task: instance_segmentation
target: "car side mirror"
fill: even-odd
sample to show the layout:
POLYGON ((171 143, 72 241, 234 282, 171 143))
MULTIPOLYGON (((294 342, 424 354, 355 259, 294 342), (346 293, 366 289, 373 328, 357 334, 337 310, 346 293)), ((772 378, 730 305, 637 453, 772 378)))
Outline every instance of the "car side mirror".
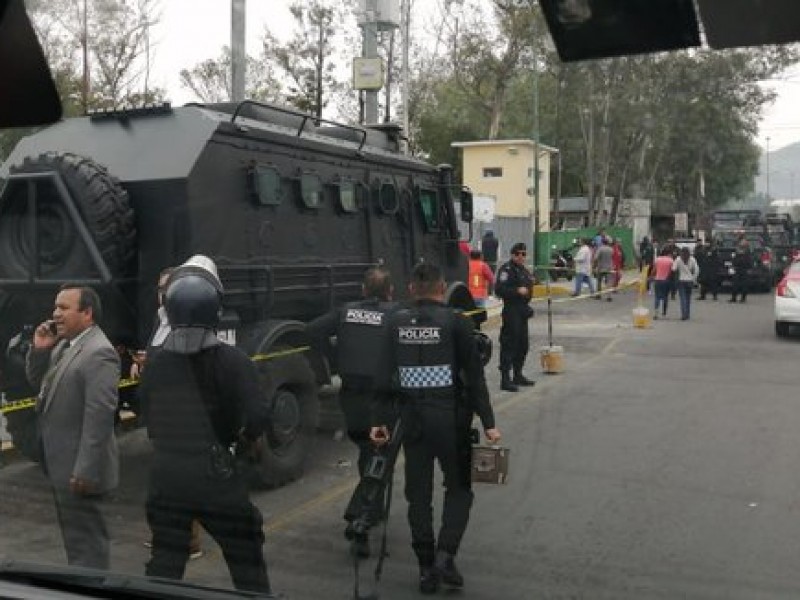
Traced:
POLYGON ((473 212, 473 196, 471 191, 467 189, 462 189, 460 196, 461 218, 462 221, 468 223, 472 223, 474 217, 473 212))

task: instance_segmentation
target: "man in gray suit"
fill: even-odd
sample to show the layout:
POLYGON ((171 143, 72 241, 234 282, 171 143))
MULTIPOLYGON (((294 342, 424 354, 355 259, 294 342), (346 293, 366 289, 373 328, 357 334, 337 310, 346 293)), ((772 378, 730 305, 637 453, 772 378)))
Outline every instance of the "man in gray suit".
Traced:
POLYGON ((27 376, 34 388, 40 388, 36 408, 42 448, 42 466, 52 485, 56 509, 69 565, 109 569, 109 534, 101 509, 104 496, 117 486, 119 471, 117 443, 114 430, 120 372, 119 356, 96 322, 102 316, 99 296, 90 288, 65 284, 57 294, 52 320, 40 324, 35 331, 33 344, 27 358, 27 376))

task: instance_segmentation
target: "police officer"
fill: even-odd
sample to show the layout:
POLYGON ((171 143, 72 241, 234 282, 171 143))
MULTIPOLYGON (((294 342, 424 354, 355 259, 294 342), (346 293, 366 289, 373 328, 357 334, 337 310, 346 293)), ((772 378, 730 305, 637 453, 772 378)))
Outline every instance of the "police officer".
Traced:
POLYGON ((495 294, 503 300, 502 321, 500 336, 500 349, 499 368, 501 372, 501 390, 516 392, 519 386, 533 386, 535 382, 525 377, 522 372, 523 367, 529 348, 528 319, 532 316, 533 310, 529 305, 534 278, 525 265, 527 253, 525 243, 515 243, 511 249, 511 259, 502 265, 499 269, 495 287, 495 294), (513 368, 513 379, 511 374, 513 368))
MULTIPOLYGON (((463 587, 463 578, 455 566, 454 559, 467 524, 472 501, 470 458, 471 448, 469 431, 473 413, 480 417, 487 439, 494 443, 501 438, 495 424, 472 322, 444 305, 445 283, 439 268, 430 264, 419 264, 412 272, 410 287, 413 305, 393 313, 389 322, 390 364, 399 397, 405 459, 405 494, 409 505, 408 514, 413 548, 420 566, 420 592, 434 594, 442 583, 455 588, 463 587), (438 537, 434 537, 432 508, 433 468, 437 459, 444 476, 444 508, 438 537)), ((388 441, 387 402, 383 398, 370 436, 377 444, 388 441)))
POLYGON ((188 557, 192 520, 196 518, 219 544, 237 589, 265 593, 271 592, 263 550, 264 538, 261 513, 249 500, 245 482, 237 470, 234 458, 229 450, 235 443, 257 453, 257 442, 267 423, 267 409, 253 363, 241 350, 221 343, 215 333, 221 307, 222 288, 213 261, 199 254, 177 269, 170 278, 165 298, 165 306, 171 329, 164 342, 162 350, 152 357, 142 375, 141 390, 147 413, 148 434, 155 450, 146 503, 147 520, 153 534, 151 559, 146 566, 146 575, 182 579, 188 557))
POLYGON ((748 274, 754 265, 754 260, 750 248, 748 239, 743 238, 737 246, 732 262, 732 266, 734 271, 732 279, 732 295, 728 302, 735 303, 737 300, 737 296, 740 296, 740 302, 745 304, 748 291, 748 274))
MULTIPOLYGON (((397 304, 391 301, 393 290, 389 273, 385 268, 377 267, 367 270, 362 287, 363 300, 347 304, 309 323, 308 330, 311 337, 319 346, 326 338, 337 335, 337 363, 342 382, 339 396, 346 423, 348 436, 359 448, 358 466, 361 477, 376 449, 369 438, 373 403, 379 370, 386 367, 382 354, 386 349, 386 330, 387 316, 396 309, 397 304)), ((344 535, 353 541, 356 554, 364 558, 370 554, 366 533, 354 531, 351 522, 362 516, 361 511, 365 508, 356 492, 343 516, 349 522, 344 535)), ((372 507, 365 507, 369 513, 368 522, 373 526, 381 517, 382 495, 372 507)))

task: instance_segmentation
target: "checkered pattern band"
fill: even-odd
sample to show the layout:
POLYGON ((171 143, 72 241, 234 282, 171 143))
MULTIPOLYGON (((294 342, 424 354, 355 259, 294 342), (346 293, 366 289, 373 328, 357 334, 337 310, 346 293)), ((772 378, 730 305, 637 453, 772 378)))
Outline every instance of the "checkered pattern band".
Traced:
POLYGON ((450 365, 437 365, 433 366, 399 367, 400 385, 402 389, 416 389, 450 387, 453 385, 453 379, 452 370, 450 365))

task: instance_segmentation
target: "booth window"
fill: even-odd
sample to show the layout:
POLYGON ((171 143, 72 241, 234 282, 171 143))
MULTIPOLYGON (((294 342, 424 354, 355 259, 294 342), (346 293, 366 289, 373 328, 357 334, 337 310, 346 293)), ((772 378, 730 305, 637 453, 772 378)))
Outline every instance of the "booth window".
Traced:
POLYGON ((419 189, 419 205, 421 210, 424 223, 427 231, 438 231, 440 227, 439 217, 440 219, 440 211, 438 194, 435 190, 427 189, 419 189))
POLYGON ((484 167, 482 172, 483 174, 483 178, 499 178, 503 177, 503 167, 484 167))
POLYGON ((251 186, 254 194, 258 201, 262 205, 271 205, 275 206, 280 205, 283 197, 282 184, 280 175, 275 168, 262 165, 255 165, 250 170, 251 186))
POLYGON ((319 176, 311 173, 303 173, 300 178, 300 186, 301 196, 303 203, 306 208, 316 209, 320 207, 323 197, 323 189, 319 176))

